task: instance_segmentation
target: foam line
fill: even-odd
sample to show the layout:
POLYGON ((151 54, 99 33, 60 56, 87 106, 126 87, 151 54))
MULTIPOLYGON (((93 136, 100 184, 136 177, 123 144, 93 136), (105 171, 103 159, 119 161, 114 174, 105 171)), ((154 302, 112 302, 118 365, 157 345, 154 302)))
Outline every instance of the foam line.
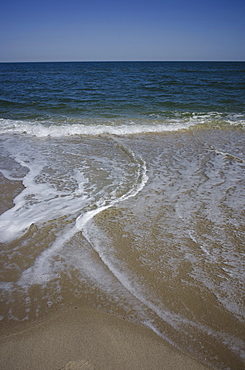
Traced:
POLYGON ((99 124, 91 125, 78 124, 56 125, 46 126, 41 124, 28 122, 21 122, 14 121, 2 126, 0 129, 0 133, 13 133, 26 134, 38 137, 62 137, 78 135, 92 136, 105 135, 111 135, 120 136, 151 133, 159 133, 169 131, 175 131, 187 129, 194 124, 192 123, 185 123, 181 122, 165 124, 135 124, 131 125, 123 124, 117 126, 103 125, 99 124))
MULTIPOLYGON (((240 356, 245 359, 244 343, 238 340, 235 336, 228 335, 224 332, 215 331, 209 327, 200 323, 197 323, 186 318, 179 314, 170 311, 164 307, 160 309, 158 304, 152 302, 143 295, 140 288, 137 283, 132 284, 129 278, 115 268, 113 264, 99 249, 94 246, 94 248, 100 257, 105 266, 107 266, 108 270, 113 274, 123 287, 135 297, 139 301, 146 307, 156 314, 159 318, 169 324, 173 328, 177 331, 180 331, 181 326, 185 325, 194 327, 195 329, 205 333, 209 336, 216 338, 225 344, 231 346, 232 351, 240 356)), ((176 346, 167 336, 162 334, 152 323, 150 320, 146 320, 142 323, 150 328, 157 334, 166 340, 170 343, 176 346)), ((89 237, 87 232, 83 230, 86 237, 89 242, 89 237)))
POLYGON ((10 172, 10 171, 4 169, 0 169, 0 171, 5 178, 11 181, 21 181, 23 180, 23 176, 21 177, 16 177, 11 175, 10 172))
MULTIPOLYGON (((85 238, 86 231, 85 227, 88 222, 96 215, 105 210, 115 205, 115 204, 126 200, 137 195, 144 187, 148 180, 147 171, 145 162, 141 159, 137 159, 138 165, 138 171, 136 179, 135 184, 131 189, 120 197, 112 199, 109 201, 104 200, 98 205, 96 209, 88 211, 84 214, 78 216, 76 220, 75 225, 71 228, 66 229, 55 241, 52 246, 45 250, 36 260, 33 266, 24 271, 21 276, 18 283, 23 286, 24 285, 28 285, 30 281, 32 285, 34 280, 36 284, 37 283, 42 283, 46 282, 50 279, 49 258, 78 232, 83 230, 85 238)), ((135 154, 129 151, 129 152, 134 159, 136 159, 135 154)))

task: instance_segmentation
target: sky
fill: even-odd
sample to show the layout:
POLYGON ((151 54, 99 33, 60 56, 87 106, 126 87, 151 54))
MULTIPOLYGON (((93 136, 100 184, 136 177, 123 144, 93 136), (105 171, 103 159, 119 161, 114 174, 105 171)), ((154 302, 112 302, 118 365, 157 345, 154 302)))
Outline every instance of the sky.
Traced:
POLYGON ((86 0, 1 0, 0 62, 47 61, 127 61, 141 60, 168 61, 211 60, 245 61, 245 0, 86 0))

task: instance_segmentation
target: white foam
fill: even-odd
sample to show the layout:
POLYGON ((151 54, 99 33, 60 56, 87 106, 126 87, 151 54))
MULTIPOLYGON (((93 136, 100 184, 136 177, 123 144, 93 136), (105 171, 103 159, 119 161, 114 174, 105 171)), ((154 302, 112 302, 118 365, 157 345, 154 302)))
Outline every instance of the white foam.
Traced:
POLYGON ((15 181, 19 181, 23 180, 23 176, 21 177, 12 176, 11 173, 12 172, 4 169, 0 169, 0 171, 5 178, 9 180, 15 181))
POLYGON ((118 136, 152 133, 159 133, 169 131, 176 131, 186 129, 194 123, 186 123, 177 121, 168 123, 142 124, 137 123, 133 124, 120 124, 116 125, 100 124, 81 124, 51 125, 49 126, 36 122, 13 121, 9 120, 0 120, 0 133, 23 134, 32 135, 38 137, 62 137, 78 135, 93 136, 104 135, 106 134, 118 136))
MULTIPOLYGON (((77 212, 83 207, 86 201, 87 197, 84 191, 83 184, 86 180, 80 171, 75 171, 74 177, 78 184, 78 188, 73 192, 71 191, 59 190, 53 185, 47 182, 37 182, 36 179, 46 164, 40 153, 35 153, 36 156, 31 163, 29 160, 24 160, 25 156, 18 153, 22 148, 17 146, 11 150, 15 159, 20 165, 29 169, 29 171, 24 177, 22 181, 24 188, 20 194, 14 199, 14 206, 0 215, 0 228, 1 242, 9 242, 22 236, 32 224, 43 222, 77 212)), ((11 179, 16 179, 8 174, 8 171, 2 171, 5 177, 11 179)))
MULTIPOLYGON (((134 153, 130 151, 131 156, 137 161, 138 170, 136 174, 135 182, 129 190, 120 197, 112 196, 117 193, 115 191, 111 193, 111 199, 105 199, 101 198, 97 203, 95 208, 79 215, 76 220, 75 225, 71 227, 67 227, 49 248, 44 251, 36 260, 33 266, 24 271, 18 283, 23 286, 31 282, 33 285, 33 282, 42 284, 43 282, 47 282, 52 276, 52 269, 50 264, 51 258, 57 250, 58 250, 78 232, 81 230, 86 238, 87 232, 85 226, 94 216, 118 203, 126 200, 137 195, 144 187, 148 180, 146 165, 142 159, 135 157, 134 153)), ((81 180, 81 175, 77 173, 77 179, 81 180)))
POLYGON ((64 124, 64 119, 60 118, 40 121, 26 121, 6 119, 0 119, 0 133, 21 134, 26 134, 38 137, 62 137, 78 135, 85 135, 94 136, 107 134, 112 135, 119 136, 140 134, 153 133, 157 133, 187 129, 197 125, 213 124, 226 124, 238 126, 244 126, 245 122, 244 115, 240 114, 227 114, 216 112, 201 112, 197 113, 193 112, 179 112, 175 111, 172 117, 168 117, 163 112, 162 116, 152 114, 147 118, 135 118, 134 120, 118 118, 111 120, 104 120, 100 118, 75 119, 71 117, 67 117, 64 124))

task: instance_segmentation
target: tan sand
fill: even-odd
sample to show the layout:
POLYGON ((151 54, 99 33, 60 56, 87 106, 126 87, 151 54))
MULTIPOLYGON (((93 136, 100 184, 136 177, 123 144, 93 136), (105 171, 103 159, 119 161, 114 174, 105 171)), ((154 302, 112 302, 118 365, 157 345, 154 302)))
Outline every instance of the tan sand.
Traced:
POLYGON ((0 338, 0 369, 9 370, 15 369, 22 370, 82 370, 100 369, 113 370, 152 370, 156 369, 179 370, 203 370, 207 368, 193 359, 172 348, 150 330, 107 314, 101 313, 94 310, 73 309, 52 315, 49 319, 18 332, 0 338))

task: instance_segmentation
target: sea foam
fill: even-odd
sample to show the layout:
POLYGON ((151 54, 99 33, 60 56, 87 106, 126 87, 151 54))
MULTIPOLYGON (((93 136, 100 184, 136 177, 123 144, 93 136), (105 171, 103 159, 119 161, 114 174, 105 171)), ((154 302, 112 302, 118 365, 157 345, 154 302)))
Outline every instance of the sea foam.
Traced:
POLYGON ((60 137, 80 135, 90 136, 107 135, 105 134, 118 136, 153 133, 159 133, 169 131, 175 131, 187 129, 195 123, 181 123, 181 122, 161 124, 123 124, 116 126, 105 124, 77 124, 55 125, 53 124, 49 126, 36 122, 13 121, 9 120, 0 120, 0 133, 21 134, 26 134, 38 137, 60 137))

